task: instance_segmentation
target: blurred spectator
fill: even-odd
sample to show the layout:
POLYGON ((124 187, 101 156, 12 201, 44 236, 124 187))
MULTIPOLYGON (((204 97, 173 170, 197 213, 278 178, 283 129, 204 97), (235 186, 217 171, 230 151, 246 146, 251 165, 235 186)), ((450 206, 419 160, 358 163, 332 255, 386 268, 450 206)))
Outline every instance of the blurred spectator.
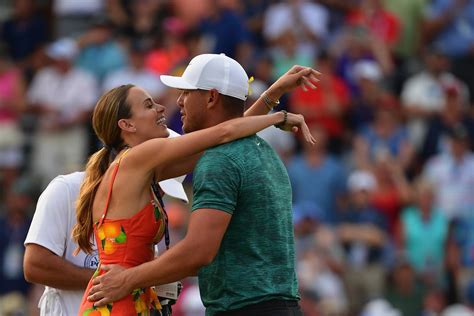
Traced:
POLYGON ((360 170, 352 173, 348 178, 349 202, 347 206, 337 214, 337 233, 344 250, 346 264, 343 274, 349 300, 349 304, 351 313, 357 314, 368 301, 375 298, 381 297, 384 291, 385 274, 384 267, 384 250, 387 237, 386 233, 387 227, 385 217, 378 211, 374 209, 370 202, 372 193, 377 185, 375 177, 369 172, 360 170))
POLYGON ((428 1, 426 0, 400 0, 394 1, 388 0, 384 0, 383 3, 386 10, 398 20, 399 33, 398 40, 394 41, 394 53, 397 58, 402 59, 407 62, 418 53, 421 46, 421 35, 419 31, 423 21, 423 15, 425 11, 425 6, 428 1))
POLYGON ((377 186, 372 195, 372 205, 385 216, 388 227, 388 232, 393 236, 395 232, 396 225, 399 219, 401 209, 406 204, 411 201, 412 194, 411 190, 411 186, 407 179, 400 163, 386 155, 382 152, 373 163, 373 165, 368 169, 372 170, 377 180, 377 186))
POLYGON ((121 33, 131 40, 141 41, 145 46, 150 47, 154 44, 156 40, 162 38, 164 31, 161 27, 165 18, 171 15, 170 9, 166 1, 154 0, 136 0, 125 2, 129 4, 130 15, 129 24, 123 29, 121 33))
POLYGON ((470 301, 470 304, 474 306, 474 213, 471 207, 471 211, 458 218, 453 221, 450 232, 446 250, 447 262, 447 267, 448 271, 452 277, 451 281, 454 293, 452 293, 454 297, 450 297, 451 301, 467 303, 470 301))
POLYGON ((232 58, 236 59, 246 68, 251 55, 252 49, 250 42, 250 35, 247 29, 242 15, 225 0, 214 0, 208 10, 206 16, 204 16, 199 25, 199 30, 201 34, 205 51, 212 53, 223 53, 232 58))
POLYGON ((358 92, 357 96, 353 99, 353 103, 349 109, 348 117, 350 122, 350 127, 354 132, 358 132, 373 122, 375 115, 376 109, 390 101, 391 96, 383 90, 381 83, 383 76, 382 70, 376 61, 370 60, 361 60, 354 64, 353 71, 354 83, 358 92))
POLYGON ((103 13, 103 0, 83 0, 79 1, 63 0, 55 0, 53 3, 53 11, 56 18, 55 29, 55 38, 70 37, 74 37, 79 35, 86 31, 89 26, 91 20, 103 13))
POLYGON ((89 29, 79 37, 77 43, 79 48, 78 57, 75 56, 75 61, 78 67, 94 75, 100 84, 110 72, 123 68, 127 63, 127 58, 126 53, 118 42, 114 39, 112 26, 110 22, 101 18, 97 18, 90 25, 89 29))
POLYGON ((18 292, 25 296, 27 295, 30 285, 24 280, 23 275, 22 263, 23 259, 23 249, 22 244, 27 234, 30 222, 28 215, 31 210, 33 203, 32 188, 31 183, 27 178, 15 181, 10 191, 6 193, 4 208, 0 217, 0 240, 3 240, 0 244, 0 297, 11 292, 18 292))
POLYGON ((292 112, 303 114, 309 127, 316 124, 325 129, 329 137, 329 149, 333 152, 340 152, 344 132, 345 132, 343 119, 349 107, 350 97, 350 92, 345 82, 334 73, 334 66, 332 58, 329 54, 322 52, 317 59, 316 66, 318 70, 322 73, 321 80, 318 84, 318 89, 305 91, 301 88, 296 89, 290 96, 289 107, 292 112))
POLYGON ((388 45, 390 51, 399 38, 400 28, 400 23, 396 16, 391 13, 384 8, 382 0, 361 0, 360 6, 348 14, 346 23, 352 27, 358 27, 366 29, 370 35, 372 41, 379 41, 388 45))
POLYGON ((401 96, 402 106, 403 104, 408 123, 408 128, 410 140, 414 145, 417 150, 420 150, 426 133, 428 121, 436 115, 442 112, 446 107, 448 92, 444 87, 456 85, 462 90, 462 83, 449 72, 449 61, 444 53, 441 52, 439 48, 434 46, 426 50, 424 58, 425 60, 425 68, 419 73, 408 79, 404 85, 401 96))
POLYGON ((243 1, 238 1, 239 5, 238 9, 241 14, 244 18, 246 27, 250 34, 250 38, 253 45, 259 50, 266 49, 264 36, 263 31, 264 18, 266 10, 269 6, 273 0, 241 0, 243 1))
POLYGON ((371 301, 366 304, 363 310, 361 315, 364 316, 403 316, 400 311, 392 307, 390 303, 384 299, 379 298, 371 301))
POLYGON ((128 84, 133 84, 139 86, 147 91, 153 98, 158 99, 163 93, 165 89, 158 76, 149 70, 145 68, 145 57, 148 51, 148 48, 144 46, 144 43, 137 41, 132 41, 129 50, 129 58, 128 56, 129 63, 128 67, 110 73, 104 80, 102 91, 106 92, 121 85, 128 84))
POLYGON ((295 157, 289 162, 287 167, 293 191, 293 206, 296 207, 303 204, 312 204, 314 210, 321 209, 324 215, 324 223, 333 223, 338 204, 345 193, 346 174, 345 167, 339 159, 327 153, 327 135, 325 131, 319 127, 313 126, 311 130, 312 135, 319 141, 313 146, 303 142, 303 152, 295 157))
POLYGON ((361 129, 355 137, 354 142, 354 154, 360 168, 366 168, 376 160, 386 160, 390 159, 401 165, 404 170, 409 167, 412 162, 414 153, 413 148, 408 138, 407 131, 400 121, 397 105, 387 98, 387 102, 380 104, 375 111, 375 116, 374 121, 361 129))
POLYGON ((443 310, 446 306, 446 301, 445 296, 443 292, 440 288, 433 287, 429 289, 425 295, 423 303, 423 309, 420 315, 425 316, 429 316, 440 315, 443 310))
POLYGON ((316 0, 321 4, 322 4, 327 8, 329 15, 329 22, 328 26, 329 34, 326 38, 327 42, 333 40, 337 35, 337 34, 343 26, 345 22, 346 17, 348 13, 354 11, 360 6, 361 0, 316 0))
POLYGON ((292 0, 288 1, 280 1, 269 6, 265 14, 264 21, 263 32, 266 39, 269 44, 276 44, 280 43, 286 39, 289 32, 294 37, 295 43, 295 50, 300 54, 311 57, 315 55, 320 47, 326 36, 328 31, 329 18, 327 9, 323 6, 312 1, 304 0, 292 0))
POLYGON ((438 286, 442 285, 444 274, 443 274, 448 227, 448 221, 443 212, 434 206, 435 191, 434 185, 423 179, 419 179, 415 185, 415 204, 404 209, 401 216, 399 236, 400 238, 400 246, 417 275, 424 281, 427 286, 438 286))
POLYGON ((443 85, 446 97, 446 102, 441 113, 431 118, 428 123, 427 133, 423 143, 421 157, 424 161, 436 154, 450 151, 449 146, 448 135, 451 129, 455 128, 458 125, 463 126, 467 131, 469 138, 469 142, 468 146, 472 151, 474 148, 474 118, 468 114, 468 109, 467 96, 463 92, 464 85, 457 81, 450 81, 443 85))
POLYGON ((184 63, 189 59, 188 45, 192 45, 193 38, 186 34, 187 31, 185 26, 182 21, 175 17, 171 17, 164 20, 162 25, 163 31, 159 44, 155 47, 147 54, 145 63, 147 68, 159 75, 169 73, 175 69, 180 63, 184 63), (192 43, 186 43, 188 39, 192 43))
POLYGON ((406 259, 401 255, 399 255, 395 262, 389 278, 388 288, 385 297, 387 300, 394 308, 399 310, 403 316, 407 315, 419 315, 423 309, 423 300, 425 293, 425 291, 417 280, 413 269, 406 259))
POLYGON ((294 64, 305 66, 312 66, 313 63, 311 55, 307 54, 302 51, 298 49, 295 35, 291 30, 287 30, 280 34, 279 39, 275 46, 272 50, 271 53, 274 66, 273 67, 273 79, 277 80, 276 79, 281 76, 289 70, 294 64))
POLYGON ((453 60, 453 72, 467 84, 469 88, 472 102, 474 94, 474 2, 467 0, 433 0, 428 6, 424 22, 424 36, 427 41, 432 41, 444 51, 453 60))
POLYGON ((437 155, 429 160, 424 169, 423 173, 432 183, 436 183, 436 198, 435 205, 441 209, 449 220, 459 217, 465 216, 471 212, 474 206, 474 196, 473 192, 474 174, 474 154, 469 149, 469 135, 463 125, 457 125, 450 130, 448 142, 449 142, 449 151, 437 155))
MULTIPOLYGON (((302 299, 301 305, 305 315, 313 313, 317 310, 323 315, 343 315, 347 310, 348 306, 343 283, 340 275, 343 270, 343 262, 342 249, 332 228, 326 225, 319 223, 320 219, 312 219, 305 216, 297 221, 299 225, 307 225, 313 227, 307 237, 307 242, 304 248, 299 247, 298 256, 297 272, 302 299), (316 298, 316 303, 312 298, 316 298)), ((300 241, 301 236, 297 236, 296 242, 300 241)))
POLYGON ((28 98, 31 105, 31 111, 37 112, 38 126, 35 137, 32 160, 32 171, 39 176, 43 184, 47 183, 57 175, 80 169, 86 158, 88 143, 86 124, 90 119, 90 112, 96 101, 98 94, 98 84, 91 74, 85 72, 73 66, 72 62, 77 51, 76 43, 72 39, 65 38, 55 42, 48 46, 46 53, 54 61, 52 65, 41 70, 37 73, 28 92, 28 98))
POLYGON ((346 26, 338 37, 331 46, 331 50, 336 59, 336 73, 347 82, 350 88, 352 96, 358 96, 360 92, 358 85, 358 78, 355 69, 355 65, 362 61, 370 61, 374 62, 378 65, 380 76, 377 81, 381 81, 384 77, 392 72, 393 68, 392 60, 388 51, 388 47, 379 41, 373 39, 366 29, 360 26, 352 27, 346 26))
POLYGON ((397 95, 399 94, 406 79, 414 73, 417 69, 419 61, 418 55, 422 48, 421 33, 418 31, 422 28, 423 16, 427 0, 399 0, 395 1, 389 0, 383 0, 384 4, 387 10, 396 16, 400 23, 400 35, 393 48, 393 53, 395 68, 392 86, 397 95))
POLYGON ((13 16, 0 25, 0 41, 2 41, 7 45, 11 58, 24 70, 29 70, 32 66, 32 55, 36 52, 45 44, 49 37, 47 24, 45 20, 41 15, 37 13, 35 8, 36 0, 18 0, 13 2, 14 6, 13 16))
POLYGON ((0 181, 3 193, 8 192, 11 185, 19 174, 20 168, 24 164, 22 146, 24 143, 24 135, 21 129, 20 122, 21 113, 25 110, 25 89, 22 75, 19 69, 13 64, 9 60, 4 49, 0 46, 0 136, 0 174, 0 181))

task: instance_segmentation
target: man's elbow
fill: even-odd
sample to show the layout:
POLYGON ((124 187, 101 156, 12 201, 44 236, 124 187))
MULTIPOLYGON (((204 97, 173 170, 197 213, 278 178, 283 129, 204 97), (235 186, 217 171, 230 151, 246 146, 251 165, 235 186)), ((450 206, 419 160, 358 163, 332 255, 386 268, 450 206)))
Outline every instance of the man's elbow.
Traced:
POLYGON ((200 268, 208 265, 213 262, 214 259, 216 255, 216 252, 214 251, 201 251, 197 259, 197 268, 200 268))
POLYGON ((33 262, 26 257, 25 258, 23 265, 23 271, 25 280, 30 283, 41 283, 40 277, 40 273, 37 273, 38 269, 35 266, 33 262))

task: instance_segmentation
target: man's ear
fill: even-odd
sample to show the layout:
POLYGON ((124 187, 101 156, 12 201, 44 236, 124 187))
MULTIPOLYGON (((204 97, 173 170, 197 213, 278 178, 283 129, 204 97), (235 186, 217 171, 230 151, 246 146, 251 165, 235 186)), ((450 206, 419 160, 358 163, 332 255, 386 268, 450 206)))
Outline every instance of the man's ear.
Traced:
POLYGON ((118 124, 119 128, 125 131, 130 132, 136 132, 136 128, 133 123, 126 119, 120 119, 117 124, 118 124))
POLYGON ((212 108, 216 106, 220 99, 220 97, 219 93, 216 89, 212 89, 208 91, 207 103, 207 107, 210 108, 212 108))

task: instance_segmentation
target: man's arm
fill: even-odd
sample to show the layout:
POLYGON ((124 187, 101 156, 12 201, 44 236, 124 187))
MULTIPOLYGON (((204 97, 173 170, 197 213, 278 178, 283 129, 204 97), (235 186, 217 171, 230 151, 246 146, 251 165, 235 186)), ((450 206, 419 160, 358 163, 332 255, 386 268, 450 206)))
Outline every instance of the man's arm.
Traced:
POLYGON ((231 219, 231 214, 215 209, 197 209, 191 215, 186 237, 165 253, 156 259, 133 268, 125 269, 116 265, 102 267, 107 273, 94 279, 94 286, 90 289, 88 300, 96 301, 95 306, 101 306, 119 299, 130 293, 135 288, 145 287, 164 284, 180 280, 191 275, 196 275, 200 268, 212 262, 219 248, 225 232, 231 219))
POLYGON ((46 248, 36 244, 31 243, 26 245, 26 248, 24 258, 24 274, 26 281, 40 284, 64 290, 84 290, 93 274, 95 270, 78 267, 52 252, 46 248))

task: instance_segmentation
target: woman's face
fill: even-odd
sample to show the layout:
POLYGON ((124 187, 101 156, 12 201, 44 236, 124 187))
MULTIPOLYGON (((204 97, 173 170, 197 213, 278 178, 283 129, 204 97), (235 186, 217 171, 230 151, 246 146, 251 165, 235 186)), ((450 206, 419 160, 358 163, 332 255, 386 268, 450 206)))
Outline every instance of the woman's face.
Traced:
POLYGON ((131 107, 131 116, 128 120, 134 127, 134 132, 141 142, 155 138, 165 138, 169 136, 169 133, 167 129, 166 120, 164 115, 165 107, 156 103, 148 93, 139 87, 134 87, 130 89, 127 100, 131 107))

